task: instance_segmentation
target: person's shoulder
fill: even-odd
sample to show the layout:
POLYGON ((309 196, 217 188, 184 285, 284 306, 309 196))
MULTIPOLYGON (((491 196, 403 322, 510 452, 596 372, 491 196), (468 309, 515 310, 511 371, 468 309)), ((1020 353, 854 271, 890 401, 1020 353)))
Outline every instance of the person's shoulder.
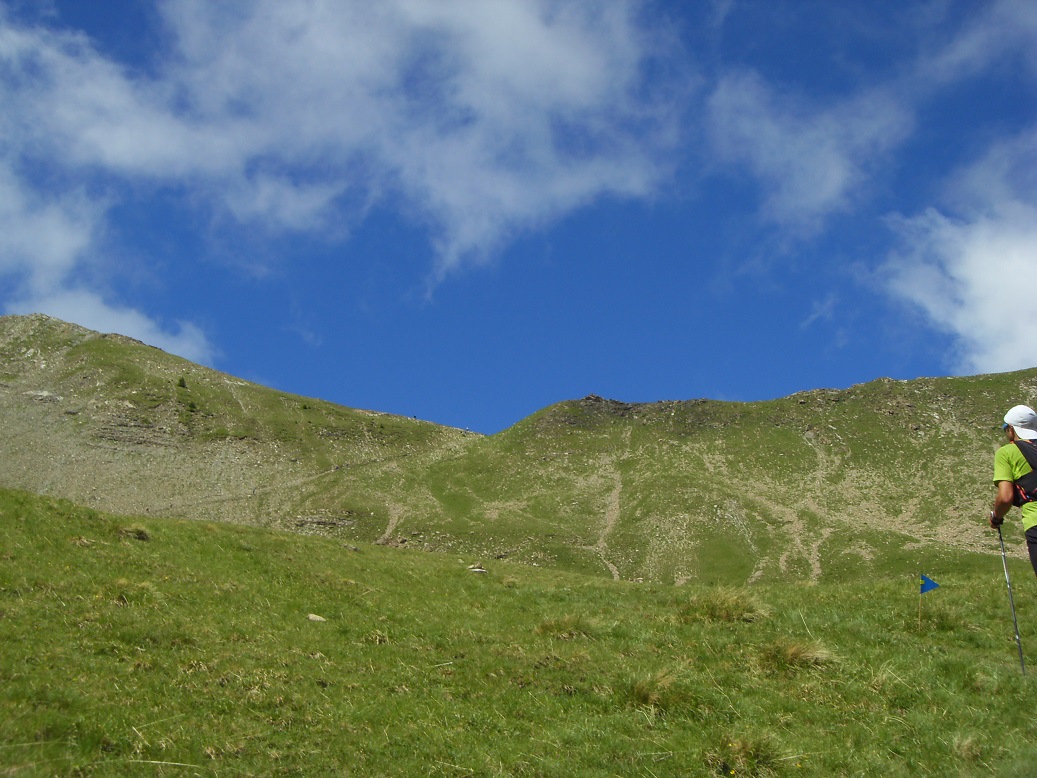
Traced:
POLYGON ((1021 456, 1021 453, 1018 448, 1014 443, 1009 443, 1001 446, 995 453, 995 459, 1000 459, 1011 458, 1017 456, 1021 456))

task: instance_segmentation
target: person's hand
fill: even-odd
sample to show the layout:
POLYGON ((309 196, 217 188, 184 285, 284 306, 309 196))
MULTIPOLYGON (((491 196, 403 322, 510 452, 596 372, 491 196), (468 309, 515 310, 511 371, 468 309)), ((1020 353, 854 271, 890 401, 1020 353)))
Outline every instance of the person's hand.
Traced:
POLYGON ((991 528, 996 529, 1000 528, 1004 521, 1004 517, 997 517, 994 511, 990 511, 989 516, 989 523, 991 528))

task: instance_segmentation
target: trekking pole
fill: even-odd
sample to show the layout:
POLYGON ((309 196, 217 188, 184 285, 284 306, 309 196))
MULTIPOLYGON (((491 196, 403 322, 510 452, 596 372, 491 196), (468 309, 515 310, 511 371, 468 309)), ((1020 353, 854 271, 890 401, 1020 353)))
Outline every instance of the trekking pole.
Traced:
POLYGON ((1007 565, 1006 553, 1000 525, 997 527, 1000 543, 1003 563, 1012 614, 1015 633, 1015 639, 1017 644, 1022 675, 1025 675, 1025 667, 1023 653, 1014 603, 1014 600, 1007 565))

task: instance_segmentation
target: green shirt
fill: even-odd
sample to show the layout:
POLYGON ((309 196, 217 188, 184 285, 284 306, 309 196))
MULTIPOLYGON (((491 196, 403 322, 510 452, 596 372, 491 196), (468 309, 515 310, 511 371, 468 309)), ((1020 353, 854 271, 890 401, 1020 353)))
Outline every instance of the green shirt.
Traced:
MULTIPOLYGON (((1009 481, 1013 482, 1030 472, 1032 469, 1015 443, 1010 443, 999 448, 995 455, 993 480, 995 484, 1000 481, 1009 481)), ((1021 509, 1024 531, 1037 525, 1037 501, 1024 504, 1021 509)))

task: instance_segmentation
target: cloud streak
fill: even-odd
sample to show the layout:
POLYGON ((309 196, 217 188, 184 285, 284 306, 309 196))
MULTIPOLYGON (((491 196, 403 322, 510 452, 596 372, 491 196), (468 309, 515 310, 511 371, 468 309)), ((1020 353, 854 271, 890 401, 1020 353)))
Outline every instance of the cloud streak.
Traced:
POLYGON ((914 78, 925 84, 940 86, 948 85, 1002 62, 1020 63, 1032 73, 1037 73, 1037 48, 1033 45, 1037 36, 1037 6, 1027 0, 997 0, 993 2, 975 5, 973 17, 968 25, 944 38, 934 34, 929 36, 928 50, 921 55, 914 78))

